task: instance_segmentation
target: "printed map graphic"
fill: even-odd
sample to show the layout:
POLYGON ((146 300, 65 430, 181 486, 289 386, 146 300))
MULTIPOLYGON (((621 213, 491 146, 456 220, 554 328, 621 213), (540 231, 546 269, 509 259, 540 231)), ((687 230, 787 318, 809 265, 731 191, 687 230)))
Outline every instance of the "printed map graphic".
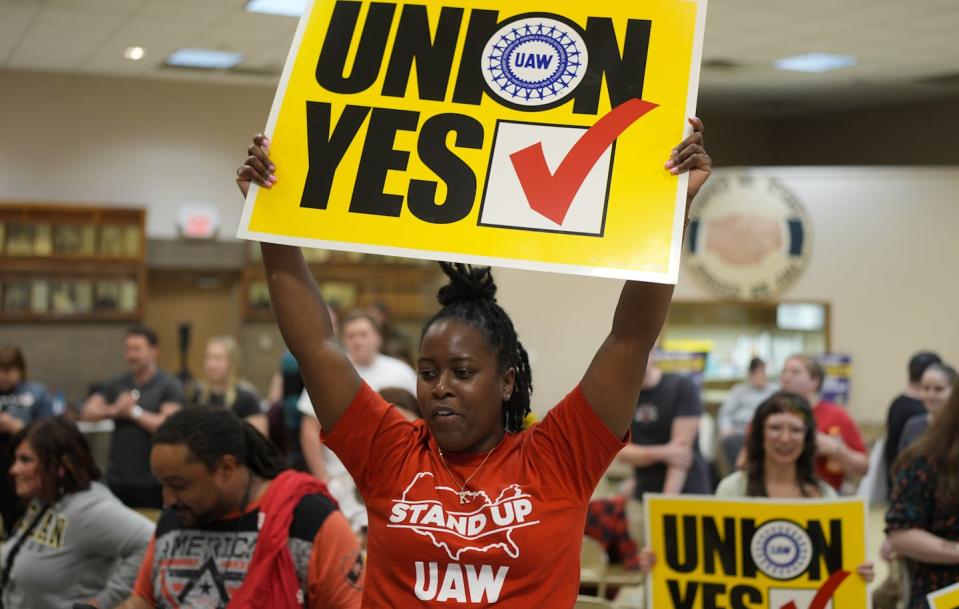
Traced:
POLYGON ((465 551, 486 552, 500 547, 510 558, 517 558, 521 553, 511 534, 515 529, 538 524, 538 520, 517 520, 514 505, 517 500, 530 501, 531 497, 516 484, 509 485, 492 501, 485 491, 467 491, 469 503, 461 506, 457 490, 447 486, 437 486, 432 472, 418 473, 399 499, 393 501, 411 506, 427 505, 417 523, 407 522, 387 525, 393 528, 407 528, 430 539, 435 547, 443 549, 452 560, 458 560, 465 551), (454 522, 482 522, 482 526, 476 531, 450 525, 454 522), (504 515, 512 514, 513 518, 508 524, 498 524, 493 517, 494 511, 502 520, 504 515), (437 506, 442 512, 442 525, 425 514, 437 513, 437 506), (455 511, 447 506, 456 506, 467 511, 455 511))

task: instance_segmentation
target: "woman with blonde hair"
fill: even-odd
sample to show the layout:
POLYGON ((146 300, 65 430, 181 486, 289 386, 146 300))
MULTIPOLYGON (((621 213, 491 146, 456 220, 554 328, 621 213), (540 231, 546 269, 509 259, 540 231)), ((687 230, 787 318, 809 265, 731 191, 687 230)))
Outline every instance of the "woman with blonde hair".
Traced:
POLYGON ((197 406, 215 406, 227 408, 249 423, 264 435, 268 432, 267 416, 260 406, 259 398, 250 390, 240 385, 239 376, 239 350, 236 340, 230 336, 217 336, 209 339, 206 346, 203 369, 204 378, 197 381, 189 397, 189 404, 197 406))

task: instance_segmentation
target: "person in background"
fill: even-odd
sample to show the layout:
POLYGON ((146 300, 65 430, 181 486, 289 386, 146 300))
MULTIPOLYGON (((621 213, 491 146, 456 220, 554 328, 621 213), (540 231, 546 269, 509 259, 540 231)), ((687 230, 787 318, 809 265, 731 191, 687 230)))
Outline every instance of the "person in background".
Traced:
POLYGON ((688 377, 673 373, 665 373, 656 366, 654 353, 650 352, 648 359, 641 391, 631 424, 631 443, 624 447, 617 456, 617 460, 633 466, 635 483, 632 498, 628 503, 626 511, 630 536, 638 547, 642 547, 644 538, 643 509, 642 501, 644 493, 687 494, 708 494, 711 490, 706 463, 699 451, 697 439, 703 408, 698 391, 688 377))
POLYGON ((183 403, 183 390, 179 381, 158 367, 159 343, 155 332, 149 327, 140 325, 128 328, 124 340, 124 356, 129 370, 112 379, 86 399, 80 417, 87 421, 114 420, 115 426, 111 440, 106 478, 111 491, 125 504, 131 507, 157 509, 162 506, 161 488, 150 472, 149 463, 151 436, 167 417, 181 408, 183 403))
POLYGON ((284 349, 280 359, 280 366, 271 379, 266 401, 271 405, 268 415, 269 437, 274 444, 278 446, 285 455, 290 466, 305 472, 307 468, 303 455, 300 442, 301 414, 298 408, 299 397, 304 392, 304 386, 297 361, 288 349, 284 349))
POLYGON ((731 468, 735 464, 736 457, 742 448, 747 428, 757 407, 778 389, 777 385, 769 382, 764 361, 759 358, 754 358, 749 362, 747 379, 735 385, 730 389, 718 412, 718 424, 722 448, 726 466, 731 468))
POLYGON ((813 414, 817 424, 817 451, 815 472, 818 477, 828 483, 838 492, 841 488, 846 477, 862 477, 868 471, 868 455, 858 427, 842 407, 821 399, 819 395, 824 377, 824 371, 814 358, 804 355, 793 355, 785 361, 779 380, 783 390, 803 396, 813 407, 813 414))
MULTIPOLYGON (((361 378, 375 391, 390 387, 401 389, 416 395, 416 374, 410 366, 395 358, 381 354, 379 350, 382 345, 382 335, 376 320, 366 312, 357 310, 350 313, 343 319, 340 334, 347 357, 352 362, 361 378)), ((308 470, 321 480, 326 481, 329 469, 340 470, 340 465, 326 463, 327 454, 322 449, 320 435, 321 429, 308 393, 304 390, 299 399, 298 408, 302 415, 300 441, 308 470)))
POLYGON ((73 424, 60 417, 50 417, 30 424, 14 437, 15 461, 10 469, 18 496, 30 503, 26 514, 0 549, 0 605, 5 609, 65 609, 76 603, 88 603, 103 609, 112 608, 129 594, 154 527, 149 520, 121 504, 98 480, 100 476, 85 438, 73 424))
POLYGON ((400 410, 404 417, 411 421, 414 421, 422 418, 416 398, 413 394, 404 389, 396 387, 387 387, 379 390, 380 396, 389 403, 400 410))
POLYGON ((906 605, 907 609, 927 609, 926 594, 959 581, 959 459, 959 385, 954 385, 948 400, 935 422, 917 441, 902 452, 893 466, 893 481, 890 505, 886 513, 887 537, 893 555, 913 561, 914 567, 910 579, 910 595, 906 605))
POLYGON ((892 467, 898 457, 901 434, 906 422, 912 417, 926 412, 922 402, 921 393, 921 379, 926 369, 931 365, 942 361, 938 354, 928 351, 922 351, 914 354, 908 362, 908 383, 904 391, 893 400, 888 409, 886 421, 886 439, 884 447, 885 475, 891 491, 892 467))
POLYGON ((53 415, 52 400, 46 388, 42 384, 27 380, 27 368, 25 358, 20 348, 11 344, 0 348, 0 539, 3 532, 10 529, 23 513, 23 504, 17 497, 7 473, 11 464, 10 455, 14 447, 11 445, 12 437, 32 422, 53 415))
MULTIPOLYGON (((758 497, 780 499, 801 499, 832 498, 837 496, 835 489, 814 474, 814 461, 817 449, 817 425, 808 401, 802 396, 786 392, 777 392, 758 406, 750 423, 746 441, 746 467, 730 474, 719 483, 715 495, 722 499, 737 499, 758 497)), ((647 548, 640 553, 640 567, 647 573, 655 564, 655 555, 647 548)), ((875 576, 873 563, 868 561, 858 566, 857 573, 867 582, 872 582, 875 576)))
POLYGON ((255 393, 239 385, 239 349, 235 339, 230 336, 216 336, 207 341, 203 368, 205 377, 194 384, 187 401, 192 406, 213 406, 227 408, 249 423, 264 435, 268 435, 267 415, 260 406, 259 399, 255 393))
POLYGON ((200 407, 184 409, 170 417, 156 432, 151 455, 151 469, 163 485, 164 507, 131 595, 121 607, 127 609, 198 607, 229 607, 233 609, 357 609, 360 605, 363 580, 363 561, 358 543, 324 485, 309 475, 287 469, 283 455, 263 435, 233 413, 221 408, 200 407))
POLYGON ((763 497, 783 498, 818 497, 831 498, 837 496, 836 489, 815 475, 814 469, 817 441, 817 428, 812 409, 806 399, 796 394, 780 391, 758 405, 750 422, 748 440, 745 445, 746 453, 746 468, 735 471, 721 480, 714 495, 723 498, 763 497))
POLYGON ((397 359, 412 367, 415 363, 409 338, 397 329, 392 322, 391 311, 386 303, 380 301, 367 306, 364 310, 373 320, 380 331, 382 343, 379 349, 380 353, 397 359))
POLYGON ((951 394, 953 386, 959 378, 955 369, 943 363, 929 365, 922 376, 920 387, 920 393, 925 412, 911 417, 906 423, 902 430, 898 452, 901 452, 916 441, 935 421, 941 413, 951 394))

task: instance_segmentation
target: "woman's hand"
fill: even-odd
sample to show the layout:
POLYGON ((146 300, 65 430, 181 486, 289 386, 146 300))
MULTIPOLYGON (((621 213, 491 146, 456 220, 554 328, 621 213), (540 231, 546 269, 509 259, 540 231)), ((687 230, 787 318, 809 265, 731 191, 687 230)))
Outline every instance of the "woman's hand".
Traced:
POLYGON ((865 562, 857 567, 856 572, 865 582, 870 583, 875 579, 875 575, 874 566, 872 562, 865 562))
POLYGON ((648 574, 653 568, 656 562, 656 555, 650 548, 646 547, 641 550, 639 554, 639 565, 640 569, 644 574, 648 574))
POLYGON ((880 548, 880 555, 882 559, 888 562, 894 560, 898 557, 897 556, 893 549, 891 541, 887 537, 883 542, 880 548))
POLYGON ((251 181, 260 186, 269 189, 276 183, 275 166, 268 157, 270 142, 264 134, 256 134, 253 138, 253 143, 248 148, 248 156, 243 165, 237 168, 236 182, 243 196, 247 195, 251 181))
POLYGON ((687 202, 692 200, 709 177, 712 167, 711 157, 705 152, 703 135, 704 127, 703 123, 697 116, 688 119, 694 130, 692 134, 676 147, 672 151, 670 158, 666 163, 665 168, 675 176, 689 171, 689 176, 687 192, 687 202))

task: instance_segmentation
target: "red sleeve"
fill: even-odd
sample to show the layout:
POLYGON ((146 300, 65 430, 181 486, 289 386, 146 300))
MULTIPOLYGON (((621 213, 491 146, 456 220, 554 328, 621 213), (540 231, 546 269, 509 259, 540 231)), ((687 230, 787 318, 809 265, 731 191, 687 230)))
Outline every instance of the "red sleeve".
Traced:
POLYGON ((530 430, 530 449, 537 454, 533 459, 539 470, 553 478, 549 483, 558 485, 573 497, 581 501, 587 501, 612 460, 629 441, 629 432, 624 439, 617 438, 599 418, 584 396, 579 385, 548 413, 544 420, 530 430))
POLYGON ((360 492, 368 500, 377 495, 376 485, 395 482, 399 475, 403 460, 409 453, 410 447, 420 435, 416 427, 422 428, 425 422, 411 423, 364 382, 348 408, 328 433, 326 429, 321 432, 321 441, 334 451, 354 479, 360 492))
POLYGON ((866 447, 863 441, 858 427, 845 410, 838 410, 841 415, 841 430, 843 442, 848 446, 855 451, 863 454, 867 453, 866 447))
POLYGON ((308 609, 360 609, 365 571, 360 546, 346 519, 338 510, 329 514, 315 536, 308 573, 308 609))
POLYGON ((152 572, 152 568, 155 546, 155 536, 150 539, 147 550, 142 561, 138 575, 133 588, 133 595, 141 598, 147 601, 151 606, 155 606, 155 599, 153 591, 152 572))

